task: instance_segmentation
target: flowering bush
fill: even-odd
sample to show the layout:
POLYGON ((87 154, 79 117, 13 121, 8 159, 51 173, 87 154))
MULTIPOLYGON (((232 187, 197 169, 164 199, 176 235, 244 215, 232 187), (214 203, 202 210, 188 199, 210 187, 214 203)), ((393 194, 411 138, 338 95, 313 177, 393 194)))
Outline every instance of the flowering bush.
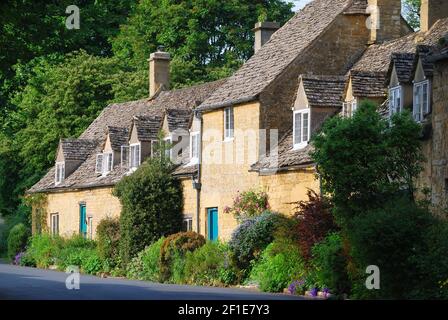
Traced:
POLYGON ((306 281, 302 279, 303 280, 298 280, 294 281, 290 284, 288 288, 288 292, 293 295, 301 295, 304 293, 305 289, 306 281))
POLYGON ((242 193, 238 192, 237 196, 234 198, 232 207, 225 207, 224 212, 233 214, 237 220, 241 221, 249 218, 261 215, 265 211, 270 209, 268 201, 268 196, 266 192, 260 191, 250 190, 242 193))

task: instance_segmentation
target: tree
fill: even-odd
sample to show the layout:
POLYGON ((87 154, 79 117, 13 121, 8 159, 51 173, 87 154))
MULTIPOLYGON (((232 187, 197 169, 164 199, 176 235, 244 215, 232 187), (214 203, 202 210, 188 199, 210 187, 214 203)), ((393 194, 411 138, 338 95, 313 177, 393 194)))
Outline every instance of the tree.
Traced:
POLYGON ((163 236, 167 236, 180 231, 182 226, 183 195, 180 181, 173 177, 171 173, 173 166, 169 160, 164 157, 162 137, 159 141, 160 149, 157 156, 149 159, 133 174, 122 179, 115 187, 114 194, 119 198, 122 205, 122 210, 120 218, 120 253, 122 264, 127 265, 135 255, 163 236))
POLYGON ((420 14, 421 0, 405 0, 403 4, 404 8, 404 12, 406 19, 410 25, 415 30, 419 29, 420 25, 420 14))
POLYGON ((163 45, 173 55, 172 72, 172 83, 174 87, 200 82, 215 80, 228 75, 253 54, 253 34, 251 30, 256 22, 261 19, 275 20, 282 24, 292 16, 292 5, 279 0, 230 0, 226 1, 210 0, 188 0, 184 1, 162 0, 145 0, 139 2, 125 24, 121 28, 119 35, 112 41, 113 49, 116 56, 124 60, 129 60, 131 65, 135 66, 136 70, 147 70, 147 60, 150 54, 156 50, 158 46, 163 45))
POLYGON ((324 124, 322 131, 312 139, 316 149, 312 156, 318 165, 322 179, 324 192, 328 193, 341 215, 345 218, 381 204, 385 199, 398 192, 405 186, 411 197, 414 190, 413 179, 417 177, 421 170, 420 162, 423 158, 419 138, 421 131, 421 126, 415 122, 409 112, 405 112, 395 115, 390 122, 382 118, 376 111, 376 107, 373 103, 364 101, 352 118, 334 117, 324 124))

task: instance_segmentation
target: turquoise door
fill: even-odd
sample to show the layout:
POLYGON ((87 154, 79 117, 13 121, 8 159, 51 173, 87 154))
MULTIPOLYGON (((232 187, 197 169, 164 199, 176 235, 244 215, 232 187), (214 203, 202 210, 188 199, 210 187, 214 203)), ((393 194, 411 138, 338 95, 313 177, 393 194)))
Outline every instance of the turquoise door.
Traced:
POLYGON ((208 239, 212 241, 214 241, 218 240, 218 233, 219 235, 218 226, 218 209, 216 208, 211 208, 209 209, 208 210, 208 239))
POLYGON ((80 204, 80 234, 84 236, 85 238, 87 235, 87 220, 86 205, 84 204, 80 204))

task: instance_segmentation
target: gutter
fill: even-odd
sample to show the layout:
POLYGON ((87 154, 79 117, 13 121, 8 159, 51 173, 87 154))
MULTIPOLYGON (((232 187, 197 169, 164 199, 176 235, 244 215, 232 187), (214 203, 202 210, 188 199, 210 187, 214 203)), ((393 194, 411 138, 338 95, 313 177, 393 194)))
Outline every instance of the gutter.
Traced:
POLYGON ((258 99, 258 95, 254 95, 256 96, 251 96, 238 99, 230 100, 229 101, 212 104, 200 106, 196 111, 201 112, 205 112, 214 110, 227 107, 233 106, 238 104, 242 104, 254 101, 258 99))
POLYGON ((315 163, 309 163, 305 164, 299 165, 285 167, 274 169, 249 169, 249 172, 257 172, 262 176, 267 176, 282 172, 297 171, 310 168, 315 167, 315 163))

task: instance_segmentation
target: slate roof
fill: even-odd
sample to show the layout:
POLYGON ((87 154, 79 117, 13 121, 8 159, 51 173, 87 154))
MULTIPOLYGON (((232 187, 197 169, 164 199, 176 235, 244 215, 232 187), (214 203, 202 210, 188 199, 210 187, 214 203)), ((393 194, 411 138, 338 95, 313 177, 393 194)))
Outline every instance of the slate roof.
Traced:
POLYGON ((166 112, 167 119, 169 131, 173 132, 177 130, 183 130, 188 131, 192 118, 193 113, 191 109, 167 109, 166 112))
POLYGON ((342 96, 346 80, 346 77, 336 76, 313 76, 303 75, 301 77, 304 87, 309 104, 313 107, 340 107, 342 104, 342 96))
POLYGON ((128 144, 129 138, 129 129, 124 127, 117 127, 109 126, 108 128, 108 132, 111 144, 112 150, 117 152, 121 152, 121 146, 126 145, 128 144))
POLYGON ((82 161, 86 160, 90 153, 95 149, 97 145, 97 141, 93 140, 85 139, 61 139, 60 144, 64 157, 65 161, 82 161))
POLYGON ((114 185, 129 171, 119 166, 115 166, 113 171, 104 176, 95 175, 96 155, 102 151, 103 145, 110 127, 131 128, 135 117, 145 118, 146 117, 156 117, 163 118, 166 108, 175 109, 191 109, 198 105, 203 101, 221 85, 226 81, 226 79, 217 81, 182 89, 167 91, 163 91, 152 100, 145 99, 129 102, 112 104, 105 108, 79 138, 83 140, 90 140, 95 142, 95 147, 88 152, 83 154, 84 162, 69 176, 60 184, 56 186, 54 185, 55 168, 53 166, 44 177, 31 188, 26 193, 49 192, 54 192, 65 189, 78 189, 109 186, 114 185))
POLYGON ((265 90, 284 70, 330 26, 336 17, 344 11, 351 2, 351 0, 314 0, 302 9, 281 28, 273 34, 270 40, 259 50, 222 86, 198 108, 203 111, 255 100, 259 94, 265 90))
POLYGON ((353 95, 356 97, 376 98, 377 97, 387 97, 387 92, 385 83, 386 79, 386 75, 381 72, 366 72, 354 70, 350 72, 350 77, 352 85, 353 95))
POLYGON ((163 117, 158 115, 152 116, 134 116, 133 123, 137 131, 137 136, 139 141, 145 142, 149 142, 152 140, 157 140, 160 131, 162 126, 163 117))
POLYGON ((425 33, 419 32, 413 33, 398 39, 386 42, 382 44, 376 44, 369 47, 355 64, 352 69, 352 71, 376 72, 381 72, 387 74, 391 61, 392 53, 415 53, 417 45, 436 46, 442 38, 446 37, 448 33, 448 18, 437 21, 429 31, 425 33))
POLYGON ((393 53, 391 59, 392 62, 390 66, 388 74, 387 74, 389 79, 392 72, 394 66, 396 71, 399 83, 408 83, 412 82, 413 74, 413 70, 416 58, 416 53, 393 53))
POLYGON ((298 150, 293 150, 293 131, 289 130, 279 142, 278 153, 274 155, 262 157, 258 162, 251 166, 251 171, 255 171, 261 173, 274 173, 278 171, 300 167, 311 167, 314 163, 311 156, 311 153, 314 149, 311 144, 302 149, 298 150))

